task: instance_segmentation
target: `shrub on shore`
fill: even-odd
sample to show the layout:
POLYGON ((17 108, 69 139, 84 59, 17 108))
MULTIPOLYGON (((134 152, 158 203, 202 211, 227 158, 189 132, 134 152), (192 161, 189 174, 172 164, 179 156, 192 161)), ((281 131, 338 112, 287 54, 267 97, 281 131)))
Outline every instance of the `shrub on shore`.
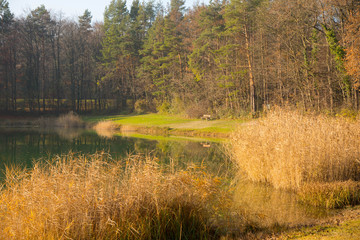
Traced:
POLYGON ((315 187, 319 183, 345 182, 349 180, 360 181, 360 122, 343 118, 336 118, 319 115, 306 115, 293 111, 278 110, 270 113, 264 118, 259 120, 254 124, 239 128, 232 136, 232 142, 231 147, 232 157, 242 172, 252 181, 269 183, 278 188, 292 189, 296 191, 313 183, 315 187))
POLYGON ((67 128, 78 127, 85 127, 85 123, 82 120, 77 114, 73 112, 68 112, 70 113, 61 116, 56 119, 55 124, 56 126, 61 127, 67 128))
POLYGON ((44 128, 62 127, 63 128, 82 128, 86 126, 85 122, 75 113, 71 111, 69 113, 62 115, 57 118, 41 118, 36 121, 38 125, 44 128))
POLYGON ((55 159, 52 163, 43 164, 37 163, 31 171, 20 172, 8 170, 5 184, 0 193, 0 239, 150 239, 205 239, 215 236, 220 221, 216 221, 219 215, 229 204, 229 199, 226 191, 221 188, 219 180, 206 174, 200 169, 193 169, 174 171, 160 167, 154 159, 137 156, 129 157, 126 161, 126 165, 113 161, 105 154, 96 154, 89 157, 81 155, 77 156, 70 154, 55 159))

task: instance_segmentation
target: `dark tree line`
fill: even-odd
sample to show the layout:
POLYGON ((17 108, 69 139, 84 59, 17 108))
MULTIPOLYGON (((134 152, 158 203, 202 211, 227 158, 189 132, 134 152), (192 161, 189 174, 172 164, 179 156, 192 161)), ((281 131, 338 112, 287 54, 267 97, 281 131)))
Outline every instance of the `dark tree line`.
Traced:
POLYGON ((168 8, 149 2, 134 1, 129 10, 124 0, 114 0, 105 9, 103 23, 91 24, 92 16, 88 10, 74 22, 51 13, 42 5, 21 18, 16 18, 10 11, 7 0, 0 0, 0 111, 59 112, 72 110, 78 112, 101 111, 163 111, 171 113, 185 113, 194 118, 206 113, 211 113, 218 116, 235 116, 260 111, 276 105, 289 105, 304 109, 333 112, 341 108, 359 109, 359 61, 360 45, 359 40, 360 6, 357 0, 246 0, 212 1, 207 5, 199 5, 186 10, 183 0, 172 0, 168 8))

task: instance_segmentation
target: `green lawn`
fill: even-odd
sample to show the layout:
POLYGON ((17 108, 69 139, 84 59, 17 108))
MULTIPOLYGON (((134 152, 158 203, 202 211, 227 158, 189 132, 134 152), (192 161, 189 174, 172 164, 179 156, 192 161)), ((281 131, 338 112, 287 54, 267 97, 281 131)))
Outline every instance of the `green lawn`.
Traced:
POLYGON ((125 115, 103 116, 98 116, 84 117, 83 119, 87 122, 95 123, 104 120, 110 120, 116 123, 123 125, 134 126, 153 127, 157 127, 175 129, 180 131, 184 131, 193 130, 200 132, 225 133, 228 133, 235 129, 238 124, 244 123, 244 120, 234 120, 230 119, 214 120, 209 121, 196 119, 189 119, 177 116, 166 115, 160 114, 144 114, 142 115, 125 115))

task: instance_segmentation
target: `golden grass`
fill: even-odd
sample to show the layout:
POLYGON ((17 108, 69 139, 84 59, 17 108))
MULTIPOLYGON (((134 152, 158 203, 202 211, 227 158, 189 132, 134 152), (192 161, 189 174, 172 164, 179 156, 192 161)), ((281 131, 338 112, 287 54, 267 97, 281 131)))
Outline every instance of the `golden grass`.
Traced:
POLYGON ((252 125, 241 127, 232 135, 231 142, 231 147, 232 157, 244 174, 252 181, 269 183, 278 188, 284 188, 297 190, 305 184, 314 183, 319 183, 341 182, 349 180, 356 181, 360 179, 360 120, 355 121, 343 118, 334 118, 321 115, 304 115, 294 111, 278 110, 269 114, 252 125))
POLYGON ((216 221, 220 213, 229 205, 226 191, 221 188, 219 179, 210 176, 200 169, 192 168, 176 171, 165 169, 157 164, 156 160, 149 157, 132 156, 127 159, 125 165, 114 161, 106 154, 97 154, 89 156, 69 154, 65 156, 55 158, 49 163, 44 164, 36 163, 33 169, 26 171, 14 171, 7 169, 6 182, 0 193, 0 239, 206 239, 216 235, 217 226, 220 221, 216 221))
POLYGON ((101 121, 97 123, 93 128, 99 136, 100 136, 108 138, 114 137, 113 136, 116 132, 120 130, 120 125, 115 123, 111 121, 101 121))

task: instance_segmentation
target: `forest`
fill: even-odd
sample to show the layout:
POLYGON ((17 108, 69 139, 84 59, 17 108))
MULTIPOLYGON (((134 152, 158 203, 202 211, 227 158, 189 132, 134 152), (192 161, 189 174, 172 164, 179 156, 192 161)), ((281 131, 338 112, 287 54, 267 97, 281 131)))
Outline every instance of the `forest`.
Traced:
POLYGON ((75 20, 71 20, 58 13, 51 12, 43 5, 30 11, 24 17, 17 17, 12 13, 7 0, 0 0, 0 112, 8 114, 12 113, 55 114, 71 111, 80 113, 103 112, 161 112, 173 114, 183 113, 195 118, 205 114, 212 114, 217 117, 237 117, 256 113, 278 106, 291 106, 300 109, 331 113, 344 109, 359 110, 360 65, 360 4, 358 0, 215 0, 207 4, 198 4, 186 9, 184 0, 172 0, 167 7, 152 1, 133 0, 131 7, 127 8, 125 0, 113 0, 105 8, 103 21, 93 23, 91 13, 87 10, 75 20))

